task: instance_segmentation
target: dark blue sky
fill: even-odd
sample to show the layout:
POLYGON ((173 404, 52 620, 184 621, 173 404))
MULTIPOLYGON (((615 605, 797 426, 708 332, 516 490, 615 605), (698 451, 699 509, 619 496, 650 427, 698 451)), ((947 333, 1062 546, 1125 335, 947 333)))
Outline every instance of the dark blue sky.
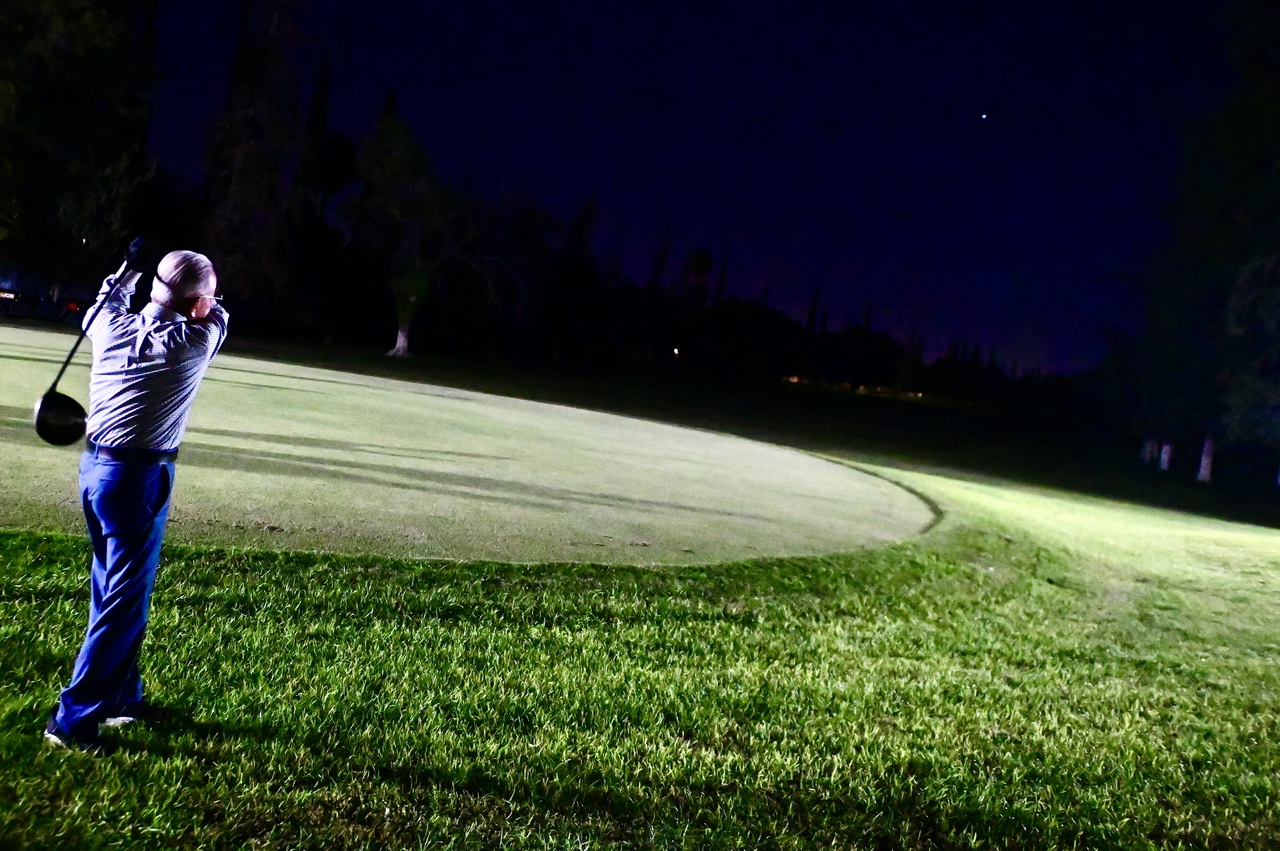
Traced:
MULTIPOLYGON (((665 226, 672 232, 672 279, 688 249, 703 246, 728 259, 730 292, 755 297, 770 282, 772 303, 801 318, 817 284, 836 329, 871 303, 875 325, 900 337, 921 333, 932 355, 960 336, 1027 366, 1070 372, 1094 365, 1104 353, 1102 327, 1136 328, 1138 313, 1131 282, 1168 235, 1162 214, 1173 198, 1185 134, 1222 102, 1231 87, 1224 5, 1206 2, 920 2, 842 3, 598 2, 340 3, 335 0, 299 0, 299 94, 306 103, 323 48, 333 54, 333 125, 357 138, 369 131, 389 88, 397 88, 400 108, 449 180, 469 179, 484 194, 522 190, 567 217, 593 194, 602 208, 597 247, 617 250, 633 277, 644 279, 665 226)), ((198 178, 207 125, 225 100, 236 29, 236 3, 171 1, 161 5, 161 70, 151 142, 161 163, 198 178), (207 45, 199 64, 175 35, 180 24, 199 28, 207 45)))

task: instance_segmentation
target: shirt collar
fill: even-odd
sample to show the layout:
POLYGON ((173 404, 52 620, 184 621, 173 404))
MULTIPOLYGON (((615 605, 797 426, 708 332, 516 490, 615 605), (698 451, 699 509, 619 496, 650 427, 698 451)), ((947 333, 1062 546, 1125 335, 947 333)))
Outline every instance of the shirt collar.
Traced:
POLYGON ((158 322, 183 322, 187 321, 187 316, 155 302, 149 302, 141 309, 141 315, 158 322))

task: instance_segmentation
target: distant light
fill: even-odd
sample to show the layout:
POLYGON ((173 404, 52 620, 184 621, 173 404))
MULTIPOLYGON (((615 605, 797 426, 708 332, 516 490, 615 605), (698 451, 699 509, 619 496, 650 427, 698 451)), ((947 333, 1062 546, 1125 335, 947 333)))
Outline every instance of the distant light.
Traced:
POLYGON ((82 238, 82 245, 84 245, 87 243, 87 239, 86 238, 82 238))
POLYGON ((678 348, 673 348, 673 354, 678 357, 679 356, 679 352, 678 348))
POLYGON ((982 114, 981 117, 984 120, 988 117, 987 114, 982 114))

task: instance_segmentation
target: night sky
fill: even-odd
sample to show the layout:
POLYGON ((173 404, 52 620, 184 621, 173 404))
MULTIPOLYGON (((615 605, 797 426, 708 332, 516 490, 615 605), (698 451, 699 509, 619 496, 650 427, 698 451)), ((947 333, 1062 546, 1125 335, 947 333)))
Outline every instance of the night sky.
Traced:
MULTIPOLYGON (((703 246, 729 261, 729 293, 754 298, 770 283, 770 303, 803 320, 814 286, 819 285, 835 331, 873 305, 873 326, 903 339, 921 333, 932 356, 960 336, 1025 367, 1072 373, 1096 364, 1104 353, 1103 327, 1137 328, 1133 279, 1170 235, 1165 222, 1188 132, 1221 104, 1233 85, 1223 4, 1207 2, 729 3, 707 2, 410 3, 301 0, 298 7, 298 87, 306 105, 323 50, 332 52, 332 125, 358 139, 370 131, 389 88, 445 178, 492 195, 521 191, 568 218, 593 194, 600 200, 597 252, 616 250, 634 279, 644 281, 665 227, 673 236, 667 281, 674 281, 687 250, 703 246)), ((199 180, 207 128, 226 98, 237 27, 237 3, 170 1, 160 7, 160 69, 150 142, 162 165, 199 180), (183 26, 196 28, 202 49, 178 36, 183 26)))

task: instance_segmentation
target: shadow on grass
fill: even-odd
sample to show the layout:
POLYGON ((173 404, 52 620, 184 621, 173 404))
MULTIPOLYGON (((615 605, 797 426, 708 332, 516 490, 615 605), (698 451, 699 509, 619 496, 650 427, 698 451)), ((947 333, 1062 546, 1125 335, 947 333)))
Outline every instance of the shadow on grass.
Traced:
POLYGON ((47 357, 9 354, 0 354, 0 360, 11 360, 38 363, 48 363, 60 366, 65 359, 65 355, 59 357, 52 355, 47 357))
POLYGON ((1138 445, 1113 428, 1108 434, 1067 415, 1046 421, 1030 420, 1018 411, 982 411, 853 394, 834 395, 810 388, 765 383, 649 375, 577 375, 485 362, 451 361, 436 357, 392 360, 365 350, 237 339, 235 353, 266 360, 564 405, 731 434, 823 454, 839 454, 851 460, 948 476, 987 477, 1175 510, 1217 519, 1280 528, 1280 490, 1199 485, 1139 465, 1138 445))
MULTIPOLYGON (((32 679, 47 679, 55 681, 69 674, 71 660, 63 653, 55 651, 51 643, 24 635, 23 640, 7 640, 0 643, 0 687, 16 693, 29 686, 32 679)), ((55 602, 65 601, 70 595, 64 593, 55 598, 55 602)), ((84 609, 87 615, 87 597, 86 593, 84 609)))
MULTIPOLYGON (((236 366, 230 366, 216 361, 216 372, 229 372, 263 376, 274 379, 284 378, 304 382, 311 382, 366 389, 371 386, 367 382, 326 378, 310 375, 304 376, 281 375, 281 373, 264 370, 257 370, 236 366)), ((416 394, 464 401, 466 397, 464 393, 448 393, 438 392, 438 389, 421 389, 424 385, 418 383, 419 387, 413 390, 416 394)), ((259 387, 264 385, 243 383, 247 386, 259 387)), ((406 383, 412 384, 417 383, 410 381, 406 383)), ((393 376, 385 376, 396 380, 393 376)), ((232 380, 227 383, 237 383, 232 380)))
POLYGON ((168 717, 162 722, 153 725, 137 722, 104 731, 119 752, 129 754, 145 754, 164 759, 186 756, 203 759, 214 758, 222 747, 240 740, 256 745, 279 741, 285 734, 268 724, 248 723, 230 724, 214 719, 197 720, 186 708, 164 707, 168 717))
POLYGON ((765 522, 770 519, 762 516, 665 501, 640 499, 616 494, 595 493, 533 484, 507 479, 348 461, 329 458, 309 460, 282 453, 228 449, 187 441, 181 450, 178 463, 216 469, 372 485, 423 493, 431 493, 533 508, 570 508, 584 505, 654 512, 667 512, 765 522))
POLYGON ((211 383, 258 390, 267 389, 286 392, 315 394, 320 395, 328 395, 328 391, 301 387, 290 387, 277 384, 253 383, 222 378, 216 375, 207 375, 204 380, 211 383))
MULTIPOLYGON (((224 429, 194 428, 188 428, 188 434, 194 434, 250 440, 300 448, 319 449, 353 453, 367 453, 424 460, 447 458, 468 458, 507 461, 519 460, 513 456, 509 456, 430 449, 416 449, 411 447, 364 443, 321 438, 224 429)), ((4 408, 0 408, 1 416, 4 408)))
MULTIPOLYGON (((479 766, 450 766, 398 763, 368 766, 365 771, 400 789, 405 799, 414 800, 427 790, 443 791, 458 799, 478 802, 490 800, 513 804, 542 820, 549 816, 602 825, 613 838, 648 836, 688 837, 690 831, 714 835, 728 827, 728 837, 751 825, 771 825, 787 836, 823 845, 860 836, 875 848, 917 847, 956 848, 949 825, 957 817, 925 792, 938 771, 925 761, 908 757, 897 765, 889 765, 879 782, 855 792, 827 788, 799 780, 766 785, 743 783, 744 778, 691 780, 649 789, 615 781, 605 768, 586 765, 548 766, 538 784, 513 782, 479 766), (914 778, 915 783, 898 783, 898 776, 914 778)), ((989 826, 991 835, 1004 834, 990 812, 971 809, 964 823, 976 831, 989 826)))
POLYGON ((68 453, 69 475, 74 477, 79 454, 85 448, 80 442, 67 447, 52 447, 40 439, 35 430, 33 422, 34 416, 33 410, 3 405, 0 409, 0 445, 11 444, 22 447, 37 447, 62 449, 68 453))
MULTIPOLYGON (((548 831, 555 824, 590 825, 614 842, 687 839, 690 831, 740 843, 755 833, 755 826, 770 825, 789 837, 821 844, 857 836, 874 842, 867 847, 900 847, 904 838, 910 847, 955 847, 949 825, 958 817, 924 792, 938 772, 932 764, 910 757, 885 767, 879 779, 856 793, 795 780, 753 785, 740 776, 729 779, 689 779, 682 783, 648 786, 615 782, 614 769, 590 760, 572 764, 547 764, 530 782, 468 759, 392 757, 386 761, 352 757, 353 750, 268 724, 198 720, 183 710, 157 730, 127 726, 108 733, 119 755, 164 760, 193 760, 206 771, 218 762, 242 759, 244 752, 276 747, 313 753, 328 748, 328 757, 316 757, 316 764, 341 765, 339 774, 397 790, 398 807, 424 805, 451 814, 459 823, 499 837, 514 813, 521 824, 548 831), (899 783, 898 776, 914 778, 914 783, 899 783)), ((326 825, 367 822, 367 811, 329 795, 322 810, 308 809, 282 797, 261 794, 254 800, 235 801, 234 822, 227 825, 228 837, 251 844, 266 837, 313 847, 302 839, 326 825)), ((972 809, 960 814, 970 828, 1005 836, 1011 826, 990 810, 972 809)), ((316 775, 311 781, 323 790, 335 784, 333 779, 316 775)), ((227 814, 215 808, 205 815, 219 819, 227 814)), ((244 782, 260 779, 251 772, 244 782)))
MULTIPOLYGON (((418 393, 457 399, 457 391, 485 393, 571 406, 690 427, 708 429, 820 453, 945 476, 986 477, 1136 503, 1230 521, 1280 528, 1280 504, 1276 489, 1203 487, 1140 466, 1136 447, 1122 437, 1075 433, 1068 422, 1029 422, 1012 415, 924 405, 890 399, 855 396, 833 397, 802 388, 644 376, 574 376, 485 363, 450 362, 438 358, 392 359, 363 350, 256 341, 233 336, 227 352, 279 363, 347 372, 354 378, 306 376, 295 380, 366 388, 355 376, 372 376, 419 384, 418 393)), ((0 413, 0 438, 24 445, 38 445, 26 409, 11 408, 0 413)), ((220 364, 220 370, 279 379, 277 372, 220 364)), ((50 349, 48 358, 33 354, 5 354, 0 357, 57 364, 61 359, 50 349)), ((45 323, 13 323, 71 335, 75 332, 45 323)))

